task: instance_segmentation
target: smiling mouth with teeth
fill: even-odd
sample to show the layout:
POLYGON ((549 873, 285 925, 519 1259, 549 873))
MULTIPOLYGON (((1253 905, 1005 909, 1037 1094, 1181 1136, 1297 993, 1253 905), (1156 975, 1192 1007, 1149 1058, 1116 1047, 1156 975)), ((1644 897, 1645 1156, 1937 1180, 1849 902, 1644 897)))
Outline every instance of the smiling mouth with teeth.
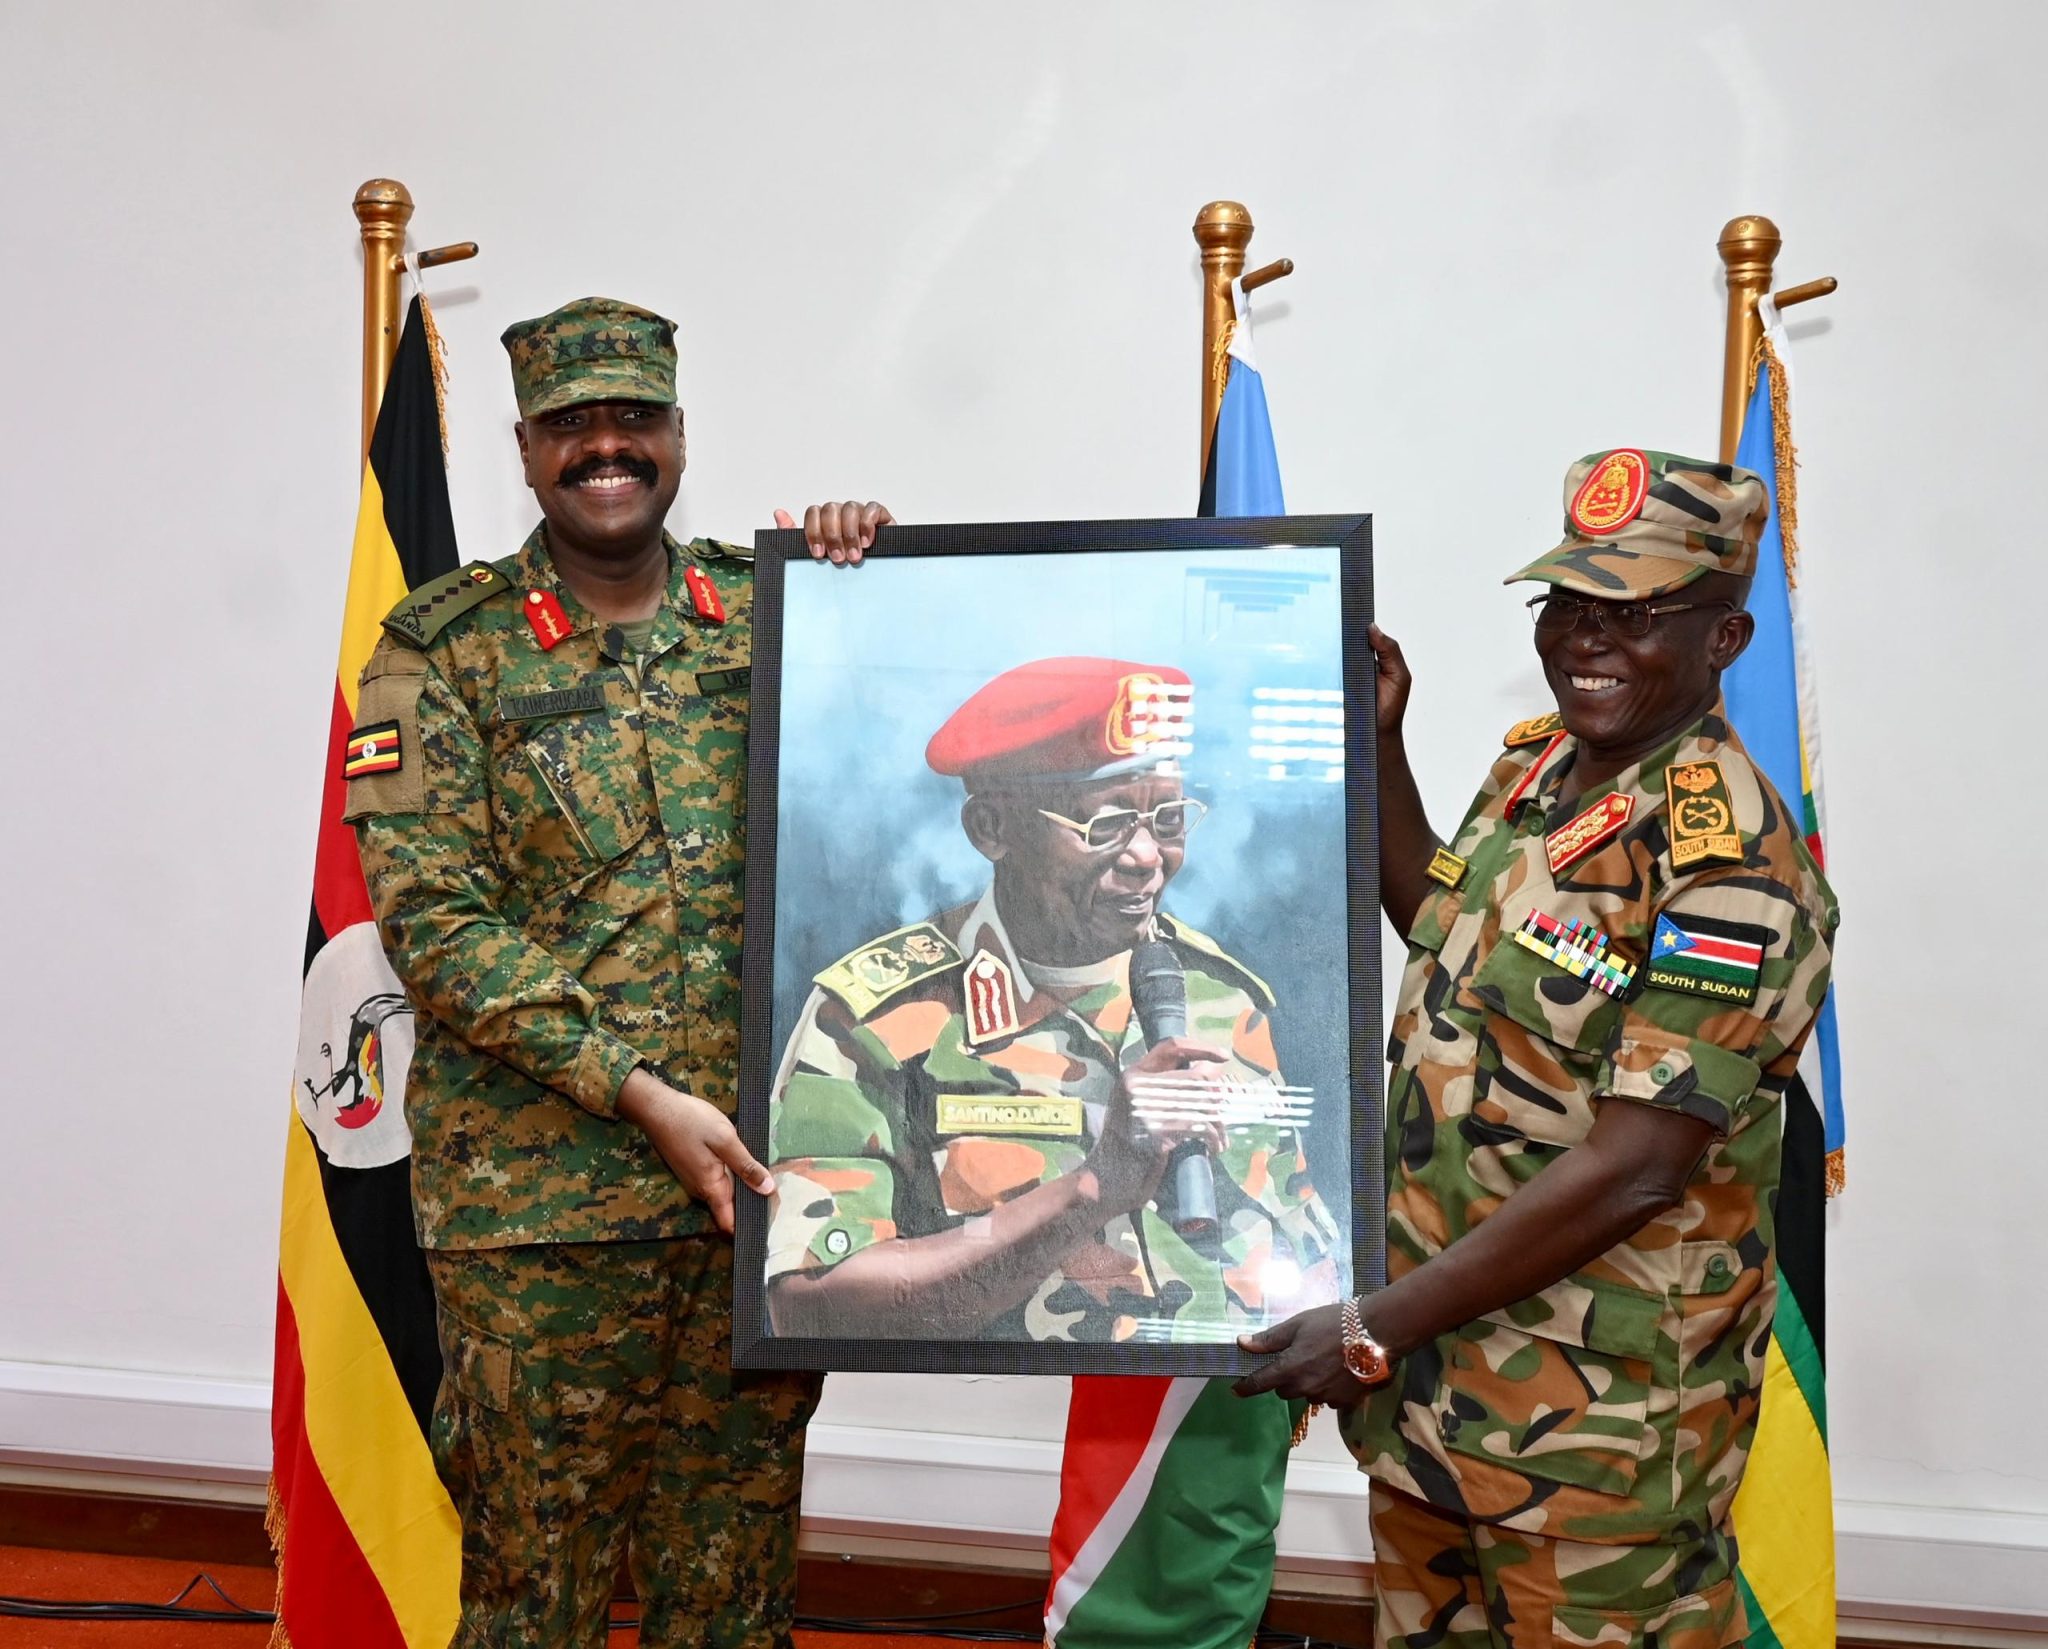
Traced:
POLYGON ((1619 678, 1600 676, 1590 676, 1572 675, 1567 678, 1574 689, 1583 692, 1601 692, 1622 686, 1619 678))
POLYGON ((638 484, 640 478, 632 474, 615 472, 587 476, 574 483, 577 487, 601 490, 612 490, 638 484))

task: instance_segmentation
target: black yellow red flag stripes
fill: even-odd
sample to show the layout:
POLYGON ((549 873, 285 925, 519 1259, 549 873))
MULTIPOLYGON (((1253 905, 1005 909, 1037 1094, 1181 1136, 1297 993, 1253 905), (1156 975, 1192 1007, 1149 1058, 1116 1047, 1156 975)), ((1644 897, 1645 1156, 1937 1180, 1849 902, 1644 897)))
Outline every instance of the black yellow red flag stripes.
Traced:
POLYGON ((280 1569, 276 1641, 307 1649, 443 1649, 456 1626, 460 1528, 431 1463, 425 1431, 440 1370, 431 1289, 413 1231, 408 1194, 410 1141, 403 1115, 404 1078, 412 1047, 411 1008, 382 953, 353 836, 342 820, 346 777, 392 769, 400 758, 395 726, 356 727, 357 677, 377 640, 381 618, 412 588, 458 566, 442 450, 435 373, 422 305, 416 297, 408 314, 364 470, 328 735, 281 1222, 274 1390, 271 1527, 280 1569))

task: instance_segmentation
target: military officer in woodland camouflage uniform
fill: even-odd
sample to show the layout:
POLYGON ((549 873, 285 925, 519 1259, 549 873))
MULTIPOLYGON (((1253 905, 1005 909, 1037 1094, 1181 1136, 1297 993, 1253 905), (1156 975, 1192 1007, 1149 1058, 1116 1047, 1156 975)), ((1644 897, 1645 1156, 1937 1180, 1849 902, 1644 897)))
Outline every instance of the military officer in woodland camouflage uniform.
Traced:
POLYGON ((1182 671, 1107 659, 1062 657, 1010 669, 974 693, 928 743, 930 767, 965 783, 962 825, 995 872, 980 898, 861 947, 822 972, 787 1049, 774 1093, 769 1144, 776 1187, 765 1262, 773 1330, 783 1335, 961 1337, 1014 1341, 1220 1340, 1338 1295, 1335 1223, 1310 1184, 1301 1136, 1307 1104, 1283 1085, 1272 1034, 1273 995, 1249 967, 1160 907, 1203 806, 1183 793, 1178 757, 1188 749, 1190 682, 1182 671), (1197 1171, 1214 1190, 1213 1222, 1175 1201, 1167 1165, 1178 1148, 1209 1153, 1197 1171), (1186 1024, 1148 1035, 1146 969, 1162 970, 1185 991, 1186 1024))
POLYGON ((1754 1431, 1776 1283, 1772 1237, 1785 1093, 1829 981, 1836 903, 1788 810, 1728 726, 1718 684, 1754 628, 1744 606, 1768 499, 1759 478, 1735 467, 1624 448, 1583 458, 1566 477, 1566 541, 1514 576, 1548 586, 1533 602, 1536 646, 1558 709, 1519 725, 1448 844, 1429 829, 1401 739, 1410 678, 1397 644, 1376 631, 1384 908, 1410 944, 1390 1046, 1388 1287, 1368 1299, 1306 1315, 1242 1343, 1276 1358, 1239 1385, 1347 1405, 1343 1430, 1372 1484, 1379 1642, 1405 1645, 1658 1644, 1667 1649, 1711 1649, 1744 1637, 1729 1513, 1754 1431))
MULTIPOLYGON (((726 1116, 734 1104, 751 571, 746 552, 707 540, 678 545, 661 528, 684 466, 671 323, 634 306, 592 298, 507 330, 525 472, 545 518, 513 557, 469 566, 405 597, 366 668, 347 764, 348 807, 386 946, 419 1016, 408 1086, 416 1219, 438 1299, 445 1372, 433 1424, 433 1451, 463 1521, 461 1645, 602 1646, 616 1574, 629 1551, 647 1645, 780 1645, 788 1643, 803 1428, 818 1395, 815 1375, 729 1372, 732 1179, 766 1188, 726 1116)), ((886 511, 829 505, 806 518, 814 552, 854 561, 886 511)))

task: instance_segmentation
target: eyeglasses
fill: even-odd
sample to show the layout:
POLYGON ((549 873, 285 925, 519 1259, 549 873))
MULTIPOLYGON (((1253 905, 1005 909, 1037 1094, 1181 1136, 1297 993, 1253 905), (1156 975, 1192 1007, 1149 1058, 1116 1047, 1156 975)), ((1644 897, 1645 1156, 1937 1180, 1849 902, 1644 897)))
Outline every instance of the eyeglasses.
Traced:
POLYGON ((1094 851, 1120 849, 1132 840, 1141 824, 1159 842, 1176 842, 1185 839, 1208 810, 1206 804, 1190 797, 1163 802, 1143 813, 1129 808, 1099 811, 1085 823, 1039 807, 1042 816, 1079 836, 1087 848, 1094 851))
POLYGON ((1553 593, 1533 597, 1527 604, 1538 635, 1559 636, 1574 632, 1586 615, 1591 614, 1595 628, 1614 636, 1635 639, 1648 635, 1656 618, 1675 612, 1719 607, 1733 610, 1735 603, 1726 600, 1649 605, 1642 602, 1612 602, 1580 599, 1572 596, 1553 593))

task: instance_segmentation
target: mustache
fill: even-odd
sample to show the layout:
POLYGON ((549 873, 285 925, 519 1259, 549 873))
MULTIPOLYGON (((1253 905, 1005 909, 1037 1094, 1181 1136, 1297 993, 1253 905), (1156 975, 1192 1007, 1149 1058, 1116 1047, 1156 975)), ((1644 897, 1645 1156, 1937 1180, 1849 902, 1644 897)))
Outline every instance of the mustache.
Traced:
POLYGON ((598 474, 608 472, 623 472, 652 487, 658 479, 657 469, 651 462, 629 455, 622 454, 614 457, 591 457, 566 467, 558 478, 558 486, 568 486, 578 484, 598 474))

